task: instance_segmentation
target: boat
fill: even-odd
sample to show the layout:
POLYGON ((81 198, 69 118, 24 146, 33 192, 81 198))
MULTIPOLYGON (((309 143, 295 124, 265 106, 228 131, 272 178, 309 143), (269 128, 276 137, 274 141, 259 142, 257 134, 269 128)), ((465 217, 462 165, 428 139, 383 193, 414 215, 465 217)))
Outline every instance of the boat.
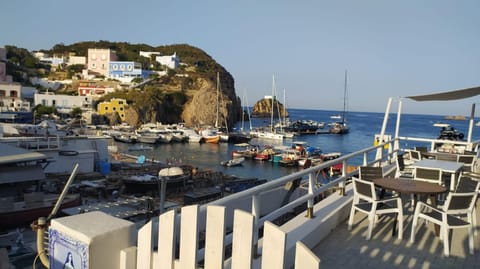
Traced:
MULTIPOLYGON (((59 197, 59 194, 48 194, 41 192, 35 192, 31 193, 25 193, 22 200, 17 200, 14 196, 2 197, 0 200, 0 226, 3 229, 12 228, 30 224, 40 217, 47 216, 52 210, 59 197)), ((67 194, 64 199, 60 207, 60 209, 81 205, 82 202, 79 194, 67 194)))
POLYGON ((254 158, 255 160, 262 161, 267 161, 271 159, 271 157, 275 155, 276 153, 273 148, 269 147, 266 148, 258 152, 254 158))
POLYGON ((159 142, 158 139, 159 139, 158 135, 152 134, 148 134, 145 133, 141 134, 137 134, 137 141, 141 143, 151 144, 155 144, 159 142))
POLYGON ((271 115, 270 130, 266 130, 265 128, 258 129, 254 131, 250 131, 250 135, 251 135, 258 138, 267 139, 278 140, 282 140, 286 137, 281 133, 279 133, 275 132, 274 127, 273 119, 274 113, 274 105, 276 97, 275 96, 275 80, 273 75, 272 84, 272 92, 271 103, 272 101, 271 108, 271 115))
POLYGON ((263 184, 267 182, 267 180, 265 179, 249 178, 238 178, 240 179, 229 180, 225 182, 223 188, 225 192, 232 193, 237 193, 244 190, 263 184))
POLYGON ((121 179, 125 187, 125 192, 130 193, 148 193, 146 192, 160 193, 160 185, 162 180, 165 179, 167 184, 167 189, 175 189, 184 187, 191 178, 191 173, 185 173, 181 167, 168 167, 160 170, 158 176, 146 173, 147 174, 132 175, 121 179))
POLYGON ((248 143, 240 143, 233 145, 237 148, 231 152, 232 158, 236 158, 241 157, 251 159, 253 159, 256 155, 258 151, 258 146, 254 146, 248 143))
POLYGON ((243 157, 237 157, 239 158, 234 158, 226 161, 222 161, 221 164, 221 165, 229 167, 233 166, 237 166, 242 165, 242 164, 245 160, 245 158, 243 157))
POLYGON ((344 91, 343 112, 342 111, 341 121, 337 121, 333 123, 329 131, 333 134, 345 134, 349 133, 349 127, 347 126, 346 119, 346 105, 347 85, 347 71, 345 71, 344 91))
POLYGON ((141 145, 134 145, 129 147, 128 150, 129 151, 140 151, 153 150, 153 146, 140 144, 141 145))
POLYGON ((202 137, 204 138, 203 139, 205 143, 218 144, 220 141, 220 135, 206 135, 202 137))
POLYGON ((137 140, 136 136, 134 135, 118 134, 120 135, 114 135, 112 136, 115 141, 125 143, 135 143, 137 140))
POLYGON ((438 139, 449 140, 463 140, 464 138, 464 134, 461 132, 452 127, 450 124, 446 123, 434 123, 433 126, 441 128, 438 138, 438 139))

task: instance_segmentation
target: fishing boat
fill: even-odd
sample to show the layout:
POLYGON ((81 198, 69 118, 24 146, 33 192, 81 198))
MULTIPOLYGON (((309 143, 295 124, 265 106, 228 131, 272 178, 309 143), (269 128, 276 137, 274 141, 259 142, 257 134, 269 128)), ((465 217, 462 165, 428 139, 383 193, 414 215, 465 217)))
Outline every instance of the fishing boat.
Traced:
POLYGON ((251 159, 253 159, 256 155, 258 151, 258 146, 254 146, 248 143, 240 143, 233 145, 237 148, 231 152, 232 158, 237 158, 241 157, 251 159))
POLYGON ((237 166, 242 165, 242 164, 245 160, 245 158, 243 157, 237 157, 239 158, 234 158, 226 161, 222 161, 221 164, 221 165, 229 167, 233 166, 237 166))
POLYGON ((181 167, 171 167, 160 170, 159 176, 148 174, 132 175, 121 179, 125 187, 125 191, 128 193, 144 193, 148 192, 159 193, 160 186, 161 180, 165 179, 167 184, 167 189, 175 189, 183 187, 187 184, 187 181, 191 179, 191 173, 185 173, 181 167), (170 171, 167 176, 166 171, 170 171))

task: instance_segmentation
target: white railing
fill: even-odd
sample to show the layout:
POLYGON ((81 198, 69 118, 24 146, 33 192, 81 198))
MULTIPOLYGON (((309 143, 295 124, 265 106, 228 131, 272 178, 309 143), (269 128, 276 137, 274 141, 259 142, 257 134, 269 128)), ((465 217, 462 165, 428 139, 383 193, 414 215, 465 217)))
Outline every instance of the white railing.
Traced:
MULTIPOLYGON (((153 243, 153 220, 146 224, 138 231, 138 246, 122 250, 120 257, 120 268, 138 268, 147 269, 152 268, 175 269, 194 269, 198 268, 213 269, 223 269, 225 265, 225 247, 224 236, 226 231, 225 218, 225 207, 217 206, 207 206, 207 229, 204 235, 205 253, 202 259, 204 265, 199 265, 197 247, 201 233, 198 229, 197 222, 199 218, 199 205, 182 207, 179 240, 179 252, 177 258, 175 250, 177 245, 176 232, 177 223, 176 212, 172 210, 161 215, 158 220, 158 241, 153 243), (157 251, 152 250, 157 242, 157 251)), ((287 234, 270 222, 265 222, 263 244, 263 252, 260 267, 253 265, 254 255, 253 248, 254 228, 254 216, 241 210, 235 210, 234 216, 233 239, 231 246, 231 256, 227 259, 231 269, 270 268, 284 268, 285 249, 287 234)), ((302 242, 296 242, 295 268, 299 269, 320 268, 320 261, 302 242)))
MULTIPOLYGON (((355 158, 362 157, 365 164, 390 163, 394 152, 391 140, 387 149, 382 144, 359 151, 271 181, 251 189, 236 193, 202 206, 186 206, 181 209, 181 214, 173 210, 160 215, 158 219, 158 230, 153 230, 155 221, 151 221, 138 231, 138 247, 131 248, 122 252, 122 268, 181 268, 185 269, 196 268, 199 263, 203 263, 204 268, 222 268, 226 262, 233 268, 288 268, 294 264, 286 264, 286 254, 289 250, 286 244, 287 232, 283 231, 273 224, 274 220, 303 204, 307 204, 308 218, 313 218, 314 198, 333 188, 344 189, 347 179, 358 173, 357 169, 346 171, 350 161, 355 158), (283 188, 287 183, 297 179, 302 179, 302 187, 307 193, 281 206, 286 191, 282 192, 283 188), (318 184, 317 175, 322 169, 327 169, 336 164, 342 164, 343 168, 340 175, 326 184, 318 184), (252 267, 252 261, 261 254, 261 266, 252 267), (231 246, 231 257, 225 254, 225 246, 231 246), (263 237, 260 247, 258 231, 263 228, 263 237), (155 233, 158 237, 158 242, 153 242, 155 233), (205 242, 198 239, 205 238, 205 242), (176 230, 179 224, 180 230, 176 230), (380 154, 376 155, 378 149, 380 154)), ((295 268, 319 268, 319 259, 304 245, 300 241, 296 241, 295 248, 295 268)))

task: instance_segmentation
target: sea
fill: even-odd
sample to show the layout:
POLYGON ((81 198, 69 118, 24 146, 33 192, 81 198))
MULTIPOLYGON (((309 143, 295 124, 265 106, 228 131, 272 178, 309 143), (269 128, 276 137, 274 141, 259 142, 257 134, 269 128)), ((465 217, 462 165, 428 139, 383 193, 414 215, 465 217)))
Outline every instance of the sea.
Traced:
MULTIPOLYGON (((298 167, 283 167, 275 163, 252 160, 246 160, 241 166, 229 167, 222 166, 220 162, 231 159, 231 151, 237 147, 230 143, 211 144, 205 143, 175 143, 154 145, 153 150, 138 152, 128 151, 129 145, 117 142, 111 142, 116 144, 120 152, 138 155, 143 155, 147 158, 166 163, 192 165, 201 169, 208 169, 243 178, 254 178, 272 180, 300 170, 298 167)), ((269 145, 276 146, 280 145, 292 146, 295 141, 304 141, 309 146, 320 148, 323 153, 339 152, 343 155, 373 146, 375 134, 380 134, 385 113, 365 112, 348 112, 345 117, 350 130, 348 134, 339 135, 331 134, 317 134, 296 136, 292 139, 285 139, 281 141, 254 138, 249 143, 262 146, 269 145)), ((441 129, 432 125, 436 123, 448 123, 467 137, 469 120, 448 120, 446 116, 434 115, 402 114, 400 125, 400 136, 407 136, 427 138, 437 138, 441 129)), ((341 111, 323 110, 288 109, 290 123, 299 120, 310 120, 325 123, 324 131, 329 130, 327 124, 333 121, 329 116, 341 114, 341 111)), ((269 126, 271 118, 252 118, 250 122, 237 123, 234 130, 250 130, 250 124, 254 128, 269 126)), ((386 130, 386 134, 394 135, 397 116, 396 113, 390 113, 386 130)), ((475 126, 471 139, 476 140, 480 138, 480 127, 475 126)), ((408 149, 421 144, 413 142, 405 142, 400 146, 408 149)), ((349 165, 360 165, 362 161, 361 156, 357 159, 353 159, 349 165)))

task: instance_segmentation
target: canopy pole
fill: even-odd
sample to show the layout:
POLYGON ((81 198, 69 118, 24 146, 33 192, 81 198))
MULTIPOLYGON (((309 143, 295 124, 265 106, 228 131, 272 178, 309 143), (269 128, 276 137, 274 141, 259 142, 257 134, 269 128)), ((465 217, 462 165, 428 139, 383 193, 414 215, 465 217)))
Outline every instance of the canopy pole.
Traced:
POLYGON ((397 116, 396 127, 394 137, 394 150, 398 151, 400 149, 398 137, 399 137, 400 122, 402 109, 402 100, 401 98, 399 99, 397 116))
POLYGON ((470 118, 468 134, 467 139, 467 150, 471 151, 472 149, 471 141, 472 137, 473 128, 474 124, 475 108, 475 103, 473 103, 472 106, 471 114, 470 118))
MULTIPOLYGON (((388 121, 389 113, 391 106, 392 101, 392 97, 390 97, 388 101, 387 106, 385 113, 381 131, 379 140, 381 141, 385 140, 383 139, 388 121)), ((379 147, 378 149, 377 147, 376 159, 382 158, 381 157, 383 147, 379 147)))

